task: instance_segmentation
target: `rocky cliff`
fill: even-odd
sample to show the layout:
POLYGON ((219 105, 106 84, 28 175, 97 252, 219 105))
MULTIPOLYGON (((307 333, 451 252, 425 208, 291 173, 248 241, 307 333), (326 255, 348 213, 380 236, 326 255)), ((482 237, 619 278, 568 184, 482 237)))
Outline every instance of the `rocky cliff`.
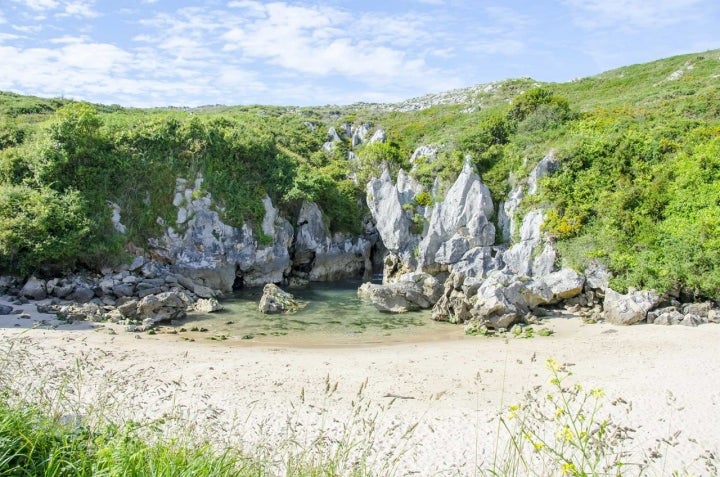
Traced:
POLYGON ((174 225, 167 224, 161 237, 151 241, 151 252, 157 258, 171 265, 174 271, 222 292, 226 292, 241 286, 261 286, 267 283, 300 283, 308 281, 325 281, 359 277, 372 268, 371 259, 372 247, 377 240, 371 225, 362 236, 351 236, 344 234, 330 234, 324 223, 321 209, 313 202, 303 203, 294 225, 279 213, 268 196, 264 198, 265 216, 259 231, 262 237, 247 224, 238 229, 223 223, 218 208, 210 193, 203 192, 201 176, 194 181, 177 179, 174 204, 177 209, 177 219, 174 225))
POLYGON ((558 303, 587 293, 584 304, 594 302, 596 289, 586 285, 585 277, 570 269, 559 269, 556 264, 557 254, 551 240, 541 232, 546 213, 539 207, 518 218, 518 207, 523 197, 537 193, 540 179, 557 169, 557 160, 551 152, 539 162, 527 179, 517 183, 507 198, 498 204, 498 222, 503 240, 496 244, 495 209, 490 192, 468 161, 442 201, 438 201, 424 210, 418 210, 413 206, 415 198, 423 189, 402 171, 394 185, 387 170, 381 177, 370 182, 367 188, 367 202, 376 222, 379 235, 389 251, 383 286, 364 287, 360 294, 372 300, 382 311, 394 311, 420 308, 428 299, 413 285, 419 272, 425 281, 430 276, 445 282, 443 293, 432 293, 434 319, 455 322, 479 322, 491 328, 506 328, 523 319, 538 306, 558 303), (412 230, 413 220, 420 213, 426 221, 421 229, 412 230))

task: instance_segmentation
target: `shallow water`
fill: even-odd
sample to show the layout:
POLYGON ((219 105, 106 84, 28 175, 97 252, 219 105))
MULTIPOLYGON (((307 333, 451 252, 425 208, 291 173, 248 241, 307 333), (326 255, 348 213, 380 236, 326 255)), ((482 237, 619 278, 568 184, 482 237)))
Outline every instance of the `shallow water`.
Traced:
POLYGON ((307 306, 293 314, 265 315, 258 311, 258 304, 263 289, 244 289, 223 300, 224 311, 212 314, 191 314, 172 328, 183 338, 189 340, 209 339, 230 344, 248 344, 299 346, 344 346, 418 342, 462 337, 462 327, 431 321, 429 310, 399 314, 380 313, 370 304, 364 302, 357 297, 357 289, 362 282, 336 282, 332 283, 314 283, 304 288, 290 290, 297 299, 307 302, 307 306))

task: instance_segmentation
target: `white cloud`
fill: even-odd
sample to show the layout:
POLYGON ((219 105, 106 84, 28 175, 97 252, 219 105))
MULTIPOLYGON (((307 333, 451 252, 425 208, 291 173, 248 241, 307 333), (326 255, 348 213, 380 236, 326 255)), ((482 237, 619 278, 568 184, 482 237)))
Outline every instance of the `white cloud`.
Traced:
POLYGON ((58 8, 59 4, 58 0, 13 0, 13 1, 33 10, 39 11, 58 8))
POLYGON ((584 28, 593 29, 607 27, 616 27, 630 29, 646 29, 660 27, 680 23, 697 14, 695 7, 702 3, 703 0, 565 0, 563 1, 574 10, 574 22, 584 28))
POLYGON ((392 83, 409 84, 429 84, 438 79, 439 73, 428 66, 422 56, 415 49, 428 41, 425 19, 410 16, 391 18, 379 18, 375 15, 367 13, 354 14, 348 11, 326 7, 302 6, 276 2, 267 4, 247 1, 234 1, 230 5, 251 14, 237 19, 237 23, 221 35, 224 42, 223 51, 237 53, 240 57, 255 61, 259 60, 304 75, 323 77, 337 75, 372 85, 392 83))
POLYGON ((16 31, 23 33, 31 33, 38 32, 42 30, 42 26, 40 25, 11 25, 11 28, 16 31))
POLYGON ((20 36, 18 35, 0 32, 0 44, 1 44, 6 41, 16 40, 20 38, 20 36))
POLYGON ((60 16, 69 16, 86 18, 90 18, 97 17, 99 14, 93 9, 94 1, 75 0, 73 1, 69 1, 65 3, 63 13, 60 14, 60 16))

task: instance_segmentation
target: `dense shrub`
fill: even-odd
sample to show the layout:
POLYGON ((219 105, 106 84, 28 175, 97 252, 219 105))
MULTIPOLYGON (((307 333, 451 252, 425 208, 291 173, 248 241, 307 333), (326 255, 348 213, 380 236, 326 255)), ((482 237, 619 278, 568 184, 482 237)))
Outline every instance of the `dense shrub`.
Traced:
POLYGON ((85 214, 85 207, 78 191, 67 191, 62 194, 50 189, 37 190, 24 186, 0 186, 0 267, 4 270, 24 274, 29 273, 41 267, 72 267, 84 251, 84 240, 90 232, 90 224, 85 214))

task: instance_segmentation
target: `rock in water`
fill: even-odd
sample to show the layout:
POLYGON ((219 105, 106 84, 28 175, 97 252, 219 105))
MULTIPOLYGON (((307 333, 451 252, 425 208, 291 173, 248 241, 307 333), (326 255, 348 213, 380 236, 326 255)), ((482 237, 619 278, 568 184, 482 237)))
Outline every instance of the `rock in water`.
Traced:
POLYGON ((369 300, 380 312, 395 313, 402 313, 415 310, 431 308, 442 296, 443 288, 442 284, 429 274, 423 273, 409 273, 401 276, 398 282, 381 285, 369 283, 363 284, 358 290, 358 296, 369 300))
POLYGON ((297 311, 299 309, 305 304, 295 299, 293 295, 284 291, 274 284, 266 284, 263 289, 263 294, 259 303, 259 311, 266 314, 273 314, 291 312, 297 311))
POLYGON ((213 313, 224 309, 223 305, 218 302, 216 298, 210 298, 208 299, 200 299, 196 301, 192 307, 194 311, 201 313, 213 313))

